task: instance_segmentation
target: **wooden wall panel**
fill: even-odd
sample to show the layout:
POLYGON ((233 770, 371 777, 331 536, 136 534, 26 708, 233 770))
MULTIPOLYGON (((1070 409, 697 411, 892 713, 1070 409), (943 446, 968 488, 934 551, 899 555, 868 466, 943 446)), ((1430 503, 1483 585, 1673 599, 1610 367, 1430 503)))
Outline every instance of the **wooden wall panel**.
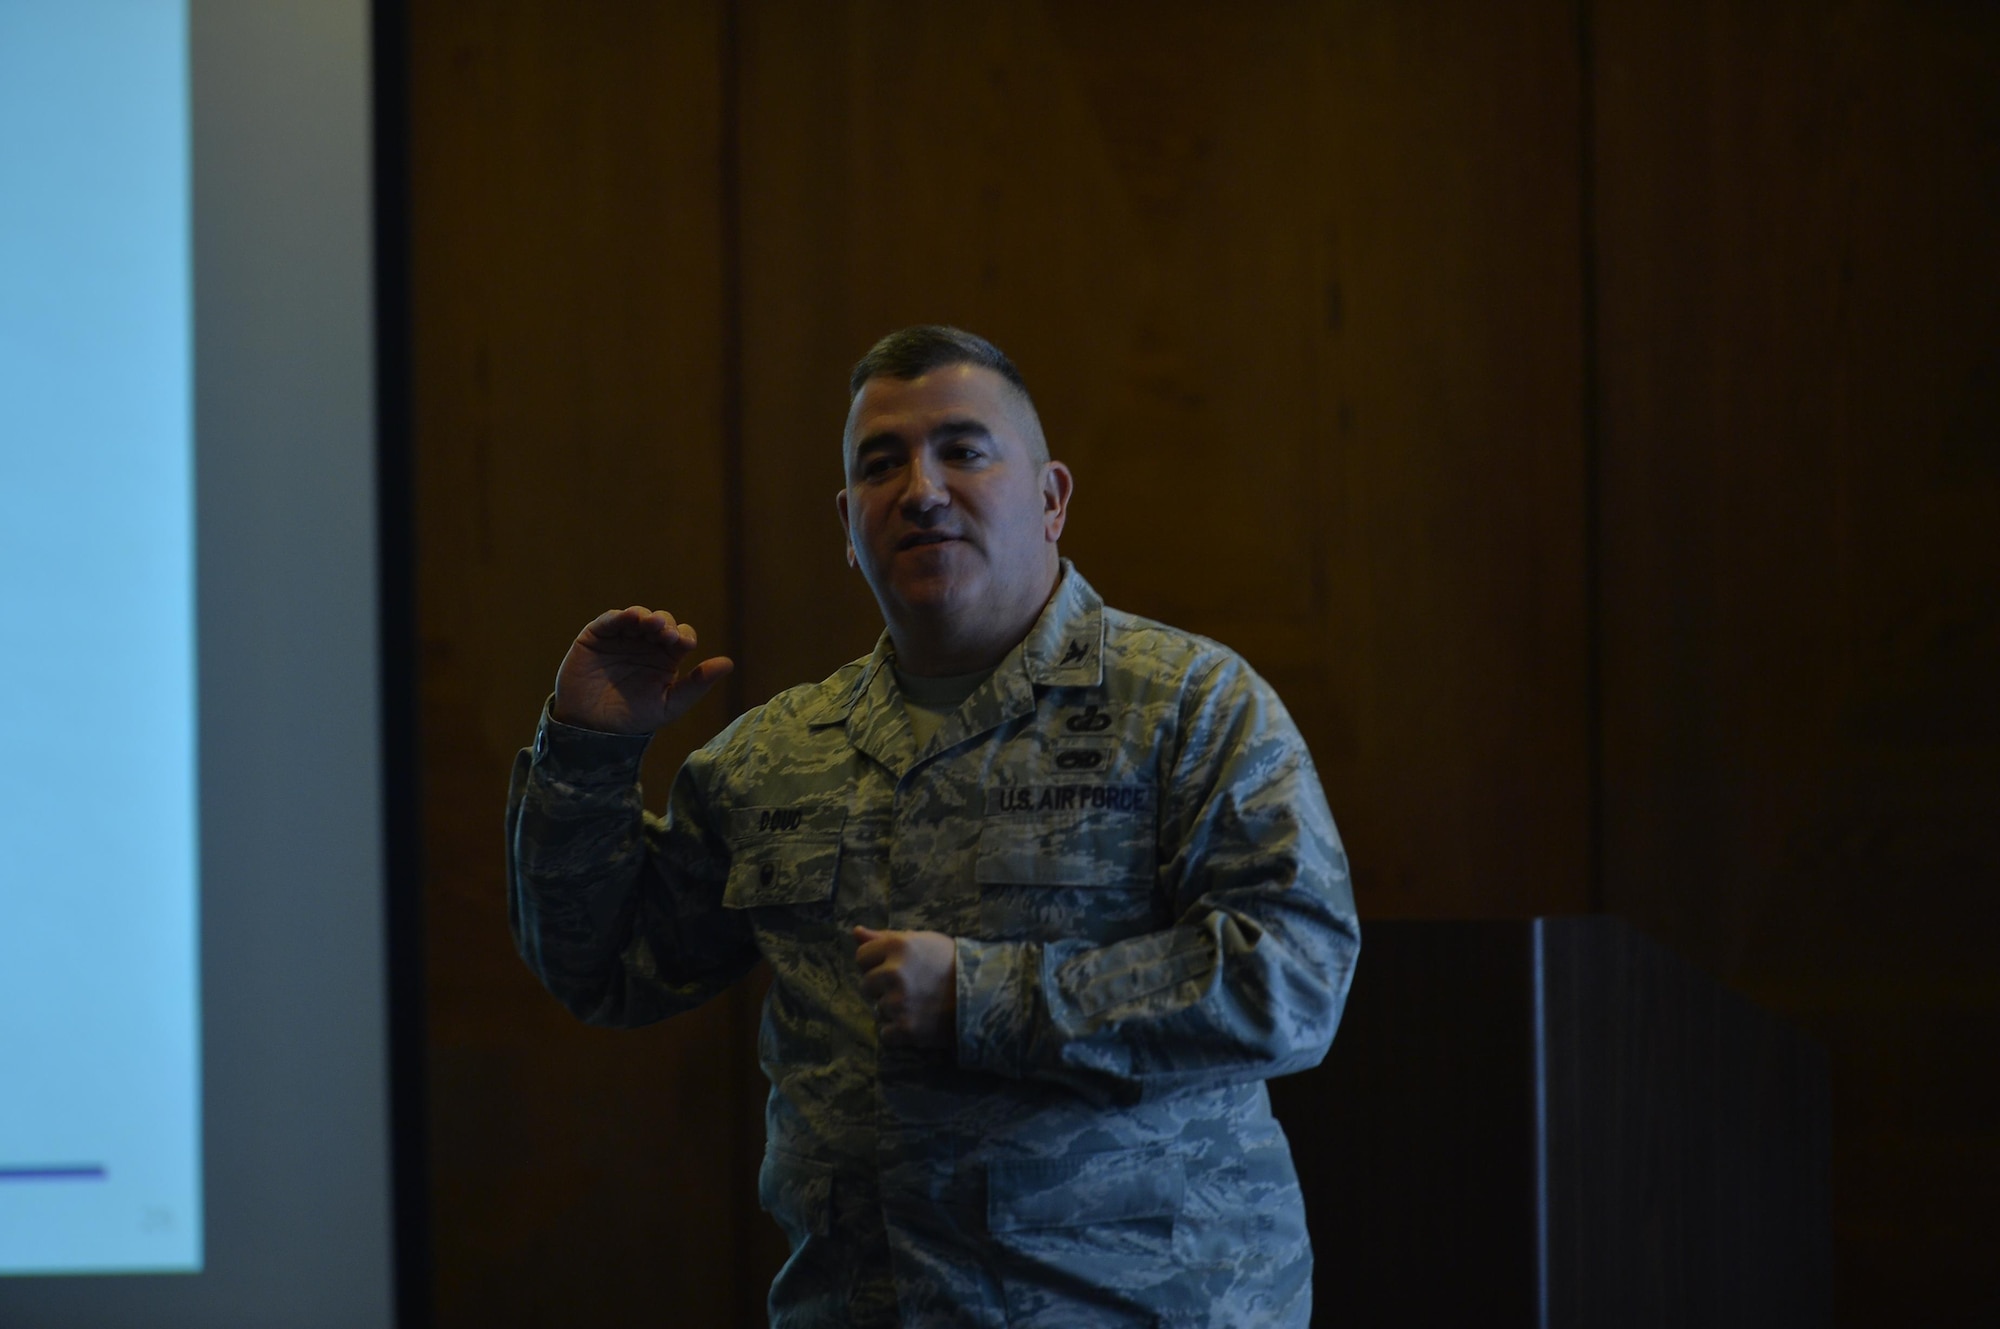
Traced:
POLYGON ((1833 1052, 1837 1308, 1842 1323, 1986 1323, 2000 1313, 1989 1264, 2000 1234, 1991 1199, 2000 1180, 2000 1113, 1990 1066, 2000 1035, 2000 970, 1990 956, 2000 916, 2000 540, 2000 75, 2000 10, 1889 2, 1687 5, 1647 0, 1596 6, 1597 250, 1601 275, 1606 904, 1820 1034, 1833 1052))
MULTIPOLYGON (((2000 984, 1985 956, 2000 865, 2000 693, 2000 467, 1997 26, 1987 7, 1905 3, 1423 2, 930 5, 743 0, 667 5, 466 2, 411 5, 419 502, 440 1323, 498 1325, 658 1317, 692 1325, 756 1322, 776 1238, 749 1191, 762 1092, 748 1042, 756 991, 636 1036, 583 1030, 535 987, 505 937, 497 814, 507 768, 574 630, 597 609, 643 599, 687 615, 744 667, 734 701, 751 704, 869 649, 881 620, 842 552, 833 506, 846 368, 877 334, 912 321, 953 321, 991 335, 1021 361, 1079 489, 1067 550, 1114 603, 1228 640, 1277 683, 1306 731, 1353 852, 1364 914, 1481 917, 1572 911, 1590 904, 1592 734, 1602 735, 1602 902, 1825 1037, 1835 1055, 1842 1318, 1950 1322, 1991 1242, 1995 1104, 1982 1072, 2000 1022, 2000 984), (1591 651, 1602 665, 1602 717, 1591 715, 1591 651)), ((719 698, 658 745, 652 783, 727 717, 719 698)))
POLYGON ((846 368, 883 331, 920 320, 961 323, 1008 347, 1034 385, 1054 451, 1078 472, 1067 551, 1113 603, 1227 640, 1273 680, 1301 721, 1354 854, 1363 913, 1462 916, 1575 910, 1586 903, 1588 782, 1575 25, 1572 5, 1353 4, 805 5, 748 0, 741 15, 746 697, 754 701, 869 649, 881 620, 859 577, 844 567, 833 507, 846 368))
MULTIPOLYGON (((410 6, 416 427, 432 1062, 431 1105, 438 1324, 448 1326, 656 1323, 735 1324, 745 1108, 726 1069, 748 1055, 740 996, 639 1034, 588 1030, 555 1004, 516 957, 507 930, 499 819, 512 755, 527 739, 568 640, 596 612, 636 601, 665 606, 702 627, 706 644, 728 647, 720 247, 720 13, 714 4, 429 3, 410 6)), ((659 742, 647 768, 655 803, 682 754, 727 719, 715 699, 659 742)))

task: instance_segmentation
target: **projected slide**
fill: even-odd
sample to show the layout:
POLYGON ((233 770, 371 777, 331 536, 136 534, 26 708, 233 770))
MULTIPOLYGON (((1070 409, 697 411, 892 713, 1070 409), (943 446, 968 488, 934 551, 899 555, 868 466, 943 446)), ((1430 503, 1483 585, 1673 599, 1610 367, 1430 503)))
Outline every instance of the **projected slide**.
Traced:
POLYGON ((186 16, 182 0, 0 0, 0 696, 6 699, 8 741, 0 750, 0 1274, 196 1271, 202 1262, 191 388, 186 16))

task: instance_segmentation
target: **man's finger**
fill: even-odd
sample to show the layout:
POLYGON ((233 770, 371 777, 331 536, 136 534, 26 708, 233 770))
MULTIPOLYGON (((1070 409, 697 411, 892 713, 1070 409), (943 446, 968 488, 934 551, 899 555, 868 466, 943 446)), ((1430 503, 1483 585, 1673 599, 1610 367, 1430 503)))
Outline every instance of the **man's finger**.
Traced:
POLYGON ((649 618, 646 625, 657 645, 677 661, 691 652, 695 643, 692 631, 682 624, 677 623, 671 614, 661 611, 649 618))
POLYGON ((692 688, 698 697, 733 671, 733 659, 725 656, 715 656, 701 661, 678 680, 678 686, 692 688))
POLYGON ((733 671, 733 662, 727 657, 717 656, 703 661, 668 685, 668 698, 664 709, 666 722, 676 719, 694 707, 713 686, 733 671))
POLYGON ((856 925, 851 931, 857 943, 856 961, 865 970, 872 970, 884 963, 890 958, 894 950, 894 935, 886 932, 880 932, 856 925))
POLYGON ((664 611, 655 611, 641 605, 632 605, 620 610, 607 611, 593 619, 587 626, 584 635, 602 642, 651 642, 672 652, 683 653, 689 648, 671 614, 664 611))
POLYGON ((619 610, 610 610, 595 616, 586 627, 584 635, 605 639, 631 637, 648 633, 645 616, 649 612, 640 607, 634 606, 619 610))

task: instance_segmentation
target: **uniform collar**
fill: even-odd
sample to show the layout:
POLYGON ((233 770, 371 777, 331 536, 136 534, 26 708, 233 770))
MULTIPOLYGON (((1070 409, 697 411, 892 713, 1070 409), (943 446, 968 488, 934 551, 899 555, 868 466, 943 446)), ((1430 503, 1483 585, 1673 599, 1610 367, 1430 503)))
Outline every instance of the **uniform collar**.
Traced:
MULTIPOLYGON (((1003 658, 993 674, 939 730, 929 751, 940 750, 1035 710, 1035 687, 1098 687, 1103 677, 1103 602, 1099 595, 1065 557, 1056 589, 1026 637, 1003 658)), ((825 697, 808 722, 816 727, 844 723, 855 747, 900 775, 920 757, 892 671, 893 646, 886 629, 858 675, 825 697)))
POLYGON ((1102 683, 1103 600, 1067 559, 1063 558, 1058 585, 1047 606, 1017 650, 1030 682, 1044 686, 1097 686, 1102 683))

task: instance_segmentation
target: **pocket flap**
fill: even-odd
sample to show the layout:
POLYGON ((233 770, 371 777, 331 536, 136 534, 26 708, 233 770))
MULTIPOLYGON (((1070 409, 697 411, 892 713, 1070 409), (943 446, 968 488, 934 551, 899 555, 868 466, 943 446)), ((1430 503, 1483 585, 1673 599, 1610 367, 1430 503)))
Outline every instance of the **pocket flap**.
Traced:
POLYGON ((1185 1185, 1184 1163, 1178 1156, 1157 1148, 1102 1152, 1050 1159, 1002 1160, 988 1165, 988 1225, 991 1232, 1091 1225, 1148 1218, 1174 1218, 1181 1207, 1185 1185))
POLYGON ((1153 827, 1149 818, 1082 816, 1072 813, 1045 817, 989 816, 983 819, 973 874, 976 883, 1128 889, 1150 884, 1154 869, 1153 827))
POLYGON ((823 902, 831 898, 834 890, 840 853, 840 840, 762 840, 736 850, 723 893, 723 906, 738 909, 823 902))

